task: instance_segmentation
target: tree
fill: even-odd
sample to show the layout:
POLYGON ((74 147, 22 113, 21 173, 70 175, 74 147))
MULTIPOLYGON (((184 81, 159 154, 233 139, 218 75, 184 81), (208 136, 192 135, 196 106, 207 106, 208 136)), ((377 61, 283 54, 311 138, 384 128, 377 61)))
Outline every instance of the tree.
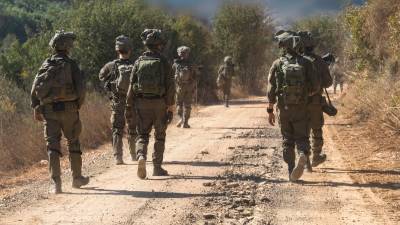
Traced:
POLYGON ((265 67, 271 59, 267 58, 266 49, 271 46, 272 42, 273 26, 271 21, 268 16, 268 12, 266 6, 260 3, 244 3, 240 1, 226 1, 214 18, 214 29, 215 47, 220 60, 226 55, 232 56, 238 69, 238 80, 240 85, 248 89, 250 93, 254 93, 258 91, 260 87, 260 81, 265 75, 265 67))

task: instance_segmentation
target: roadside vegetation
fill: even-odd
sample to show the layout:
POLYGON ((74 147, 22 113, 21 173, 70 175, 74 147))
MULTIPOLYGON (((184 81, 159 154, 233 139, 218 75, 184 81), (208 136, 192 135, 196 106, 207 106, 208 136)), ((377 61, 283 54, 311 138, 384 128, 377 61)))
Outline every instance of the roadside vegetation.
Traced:
POLYGON ((90 149, 108 141, 110 137, 109 126, 109 105, 97 76, 98 72, 105 63, 115 58, 114 45, 114 38, 122 33, 131 37, 134 49, 133 59, 139 56, 144 49, 140 39, 140 33, 146 28, 161 28, 169 39, 164 52, 171 60, 176 57, 176 48, 181 45, 186 45, 192 48, 192 62, 202 66, 201 74, 197 89, 197 99, 199 103, 204 104, 217 101, 216 72, 225 55, 232 55, 238 70, 234 84, 240 92, 234 92, 238 95, 261 93, 263 86, 261 80, 265 79, 265 71, 273 58, 272 35, 274 28, 265 5, 238 1, 226 1, 212 21, 196 18, 190 15, 169 14, 166 10, 147 4, 145 0, 41 0, 32 2, 28 0, 0 0, 0 152, 0 171, 25 167, 46 158, 46 152, 44 144, 42 126, 32 119, 29 94, 32 81, 43 60, 50 55, 48 42, 56 30, 74 31, 78 37, 71 56, 77 60, 87 79, 90 94, 81 113, 84 126, 82 137, 82 144, 85 149, 90 149))

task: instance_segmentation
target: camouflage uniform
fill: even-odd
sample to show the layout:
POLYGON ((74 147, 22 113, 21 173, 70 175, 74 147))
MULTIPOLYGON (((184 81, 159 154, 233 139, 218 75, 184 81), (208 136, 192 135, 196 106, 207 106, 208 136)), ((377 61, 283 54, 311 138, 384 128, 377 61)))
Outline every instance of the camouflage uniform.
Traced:
MULTIPOLYGON (((295 165, 295 146, 296 146, 303 164, 307 158, 303 158, 309 154, 310 147, 309 136, 309 116, 307 110, 307 96, 303 96, 304 100, 298 104, 286 104, 282 94, 283 92, 280 76, 283 70, 284 62, 287 61, 294 61, 303 68, 306 83, 305 84, 309 94, 315 94, 319 89, 319 80, 315 75, 313 67, 309 60, 295 53, 295 51, 293 50, 284 54, 272 64, 269 72, 267 97, 270 104, 277 104, 278 118, 283 139, 283 156, 284 160, 288 165, 289 174, 292 177, 295 165)), ((289 40, 292 36, 290 34, 284 33, 289 40)), ((299 176, 301 176, 304 165, 300 165, 301 173, 299 176)), ((290 50, 288 46, 283 46, 286 48, 290 50)))
MULTIPOLYGON (((71 33, 65 33, 62 31, 57 33, 50 42, 50 46, 57 52, 45 60, 34 80, 31 93, 31 106, 34 108, 35 118, 43 121, 44 131, 49 161, 49 170, 53 187, 52 191, 55 193, 61 193, 61 179, 60 158, 62 154, 60 140, 61 142, 62 132, 67 140, 67 144, 73 179, 72 187, 79 187, 88 183, 90 179, 82 176, 81 171, 82 165, 81 150, 79 138, 82 128, 81 122, 79 116, 79 110, 84 102, 86 90, 84 77, 76 62, 68 57, 68 50, 72 47, 72 43, 76 36, 71 33), (66 72, 69 77, 61 81, 50 79, 42 79, 46 74, 50 74, 52 67, 56 62, 64 64, 63 78, 66 72), (38 90, 43 83, 48 83, 43 85, 50 86, 49 92, 44 96, 40 94, 38 90)), ((55 70, 54 76, 60 77, 59 70, 55 70)))
MULTIPOLYGON (((190 128, 188 121, 190 117, 191 111, 191 107, 196 80, 196 71, 192 63, 187 59, 179 58, 181 59, 176 59, 172 67, 173 71, 173 74, 175 74, 176 92, 176 97, 177 113, 180 118, 180 120, 177 125, 179 128, 182 124, 184 128, 190 128)), ((188 54, 190 48, 183 46, 178 49, 178 55, 183 53, 179 52, 185 50, 188 52, 184 54, 188 54)))
POLYGON ((137 128, 138 136, 136 144, 136 150, 138 162, 138 176, 143 179, 146 177, 146 170, 145 166, 147 155, 147 151, 149 140, 149 135, 154 125, 155 132, 155 138, 153 158, 153 167, 154 165, 153 175, 169 175, 161 166, 165 148, 165 144, 167 124, 167 108, 171 108, 175 102, 174 96, 175 92, 174 76, 171 69, 172 67, 156 47, 165 43, 162 38, 160 30, 150 29, 146 29, 141 36, 144 43, 147 47, 148 51, 144 52, 135 63, 133 69, 131 76, 131 82, 128 93, 127 100, 127 107, 131 110, 135 110, 137 121, 137 128), (140 83, 138 77, 138 71, 140 68, 140 63, 146 60, 146 58, 155 59, 160 61, 161 65, 160 71, 165 74, 159 74, 156 76, 166 78, 160 82, 164 85, 161 87, 157 87, 162 93, 161 95, 153 93, 143 93, 140 89, 140 83))
POLYGON ((338 85, 340 86, 341 93, 343 91, 344 81, 344 77, 345 77, 343 72, 340 68, 337 62, 331 66, 331 72, 333 76, 333 82, 334 94, 336 94, 336 90, 338 85))
MULTIPOLYGON (((316 76, 320 79, 321 87, 319 91, 314 95, 309 97, 308 104, 308 111, 310 118, 310 125, 312 140, 312 151, 313 155, 312 166, 317 166, 326 160, 326 155, 322 154, 323 140, 323 131, 324 119, 323 115, 322 106, 326 101, 323 95, 323 88, 327 88, 332 85, 332 78, 330 74, 329 68, 329 64, 322 59, 322 57, 314 53, 315 41, 310 32, 306 31, 303 31, 298 33, 302 39, 304 47, 303 51, 303 55, 312 62, 315 70, 316 76)), ((311 166, 312 165, 308 164, 308 170, 311 171, 311 166)))
MULTIPOLYGON (((133 67, 133 62, 129 59, 119 58, 108 63, 102 68, 99 74, 99 79, 106 84, 106 90, 110 95, 112 113, 111 113, 112 135, 113 154, 118 164, 122 164, 123 148, 123 143, 122 139, 125 125, 125 117, 126 99, 127 89, 116 87, 120 85, 128 87, 130 82, 129 78, 133 67), (117 79, 121 76, 120 71, 122 71, 128 75, 128 79, 117 79), (119 80, 127 84, 121 84, 117 81, 119 80)), ((132 160, 136 160, 135 142, 137 134, 136 131, 136 118, 133 116, 126 118, 128 125, 128 140, 129 150, 132 160)), ((124 36, 118 36, 116 43, 116 50, 123 48, 130 51, 130 46, 128 38, 124 36)))
POLYGON ((222 91, 223 93, 223 99, 225 103, 225 106, 228 107, 229 105, 229 99, 231 91, 232 79, 234 75, 234 64, 232 63, 232 59, 230 56, 226 56, 224 60, 224 64, 219 67, 218 73, 218 77, 217 81, 218 85, 222 91))

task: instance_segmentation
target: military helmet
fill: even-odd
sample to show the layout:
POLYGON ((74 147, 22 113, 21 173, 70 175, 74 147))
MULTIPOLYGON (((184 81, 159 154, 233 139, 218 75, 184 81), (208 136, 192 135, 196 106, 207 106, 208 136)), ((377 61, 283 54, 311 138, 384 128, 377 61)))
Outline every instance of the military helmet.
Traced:
POLYGON ((177 48, 177 52, 178 56, 183 56, 181 55, 186 54, 190 53, 190 49, 191 50, 189 47, 185 46, 181 46, 177 48))
POLYGON ((311 48, 316 46, 316 42, 311 33, 312 32, 306 31, 300 31, 296 34, 298 34, 298 36, 300 36, 304 45, 304 47, 308 48, 311 47, 311 48))
POLYGON ((296 32, 290 31, 281 30, 277 32, 276 31, 274 38, 278 43, 280 48, 281 47, 286 48, 290 48, 296 51, 301 48, 303 44, 301 38, 296 32))
POLYGON ((146 46, 153 45, 159 45, 159 44, 163 45, 165 44, 165 40, 163 36, 162 31, 158 29, 145 29, 142 33, 140 37, 141 37, 141 39, 146 46))
POLYGON ((231 56, 227 56, 224 58, 224 62, 227 63, 232 63, 233 60, 231 56))
POLYGON ((64 51, 62 50, 67 50, 73 47, 73 42, 75 41, 76 37, 76 35, 72 32, 64 32, 62 29, 61 31, 57 31, 50 41, 49 44, 50 47, 55 50, 59 50, 64 51))
POLYGON ((129 38, 128 37, 124 35, 122 35, 118 36, 115 40, 115 49, 116 51, 121 50, 126 50, 126 51, 131 49, 132 47, 132 45, 129 38))

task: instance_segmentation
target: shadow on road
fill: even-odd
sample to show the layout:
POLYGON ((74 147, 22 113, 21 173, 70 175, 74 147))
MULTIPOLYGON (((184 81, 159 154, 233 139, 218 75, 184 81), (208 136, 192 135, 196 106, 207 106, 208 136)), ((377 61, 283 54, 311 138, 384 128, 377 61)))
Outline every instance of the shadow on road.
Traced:
POLYGON ((316 181, 307 181, 301 180, 296 183, 298 183, 307 186, 319 186, 344 187, 367 188, 376 188, 381 189, 396 190, 400 190, 400 187, 398 183, 391 183, 393 182, 384 183, 370 182, 361 184, 359 183, 350 183, 342 182, 326 181, 322 182, 316 181))
POLYGON ((85 193, 79 193, 65 192, 62 194, 77 195, 119 195, 130 196, 138 198, 184 198, 205 197, 213 197, 220 196, 223 194, 217 193, 203 193, 205 194, 191 193, 170 192, 148 191, 135 191, 125 190, 111 189, 107 189, 95 187, 85 187, 87 188, 82 188, 80 189, 93 191, 95 192, 85 193))
POLYGON ((320 168, 326 170, 325 172, 328 173, 342 173, 359 174, 357 173, 364 174, 374 174, 391 175, 400 175, 400 170, 385 170, 367 169, 352 169, 354 170, 346 169, 327 168, 320 168))
POLYGON ((227 166, 231 164, 226 162, 210 161, 167 161, 162 163, 165 165, 183 165, 196 166, 213 167, 218 167, 227 166))

